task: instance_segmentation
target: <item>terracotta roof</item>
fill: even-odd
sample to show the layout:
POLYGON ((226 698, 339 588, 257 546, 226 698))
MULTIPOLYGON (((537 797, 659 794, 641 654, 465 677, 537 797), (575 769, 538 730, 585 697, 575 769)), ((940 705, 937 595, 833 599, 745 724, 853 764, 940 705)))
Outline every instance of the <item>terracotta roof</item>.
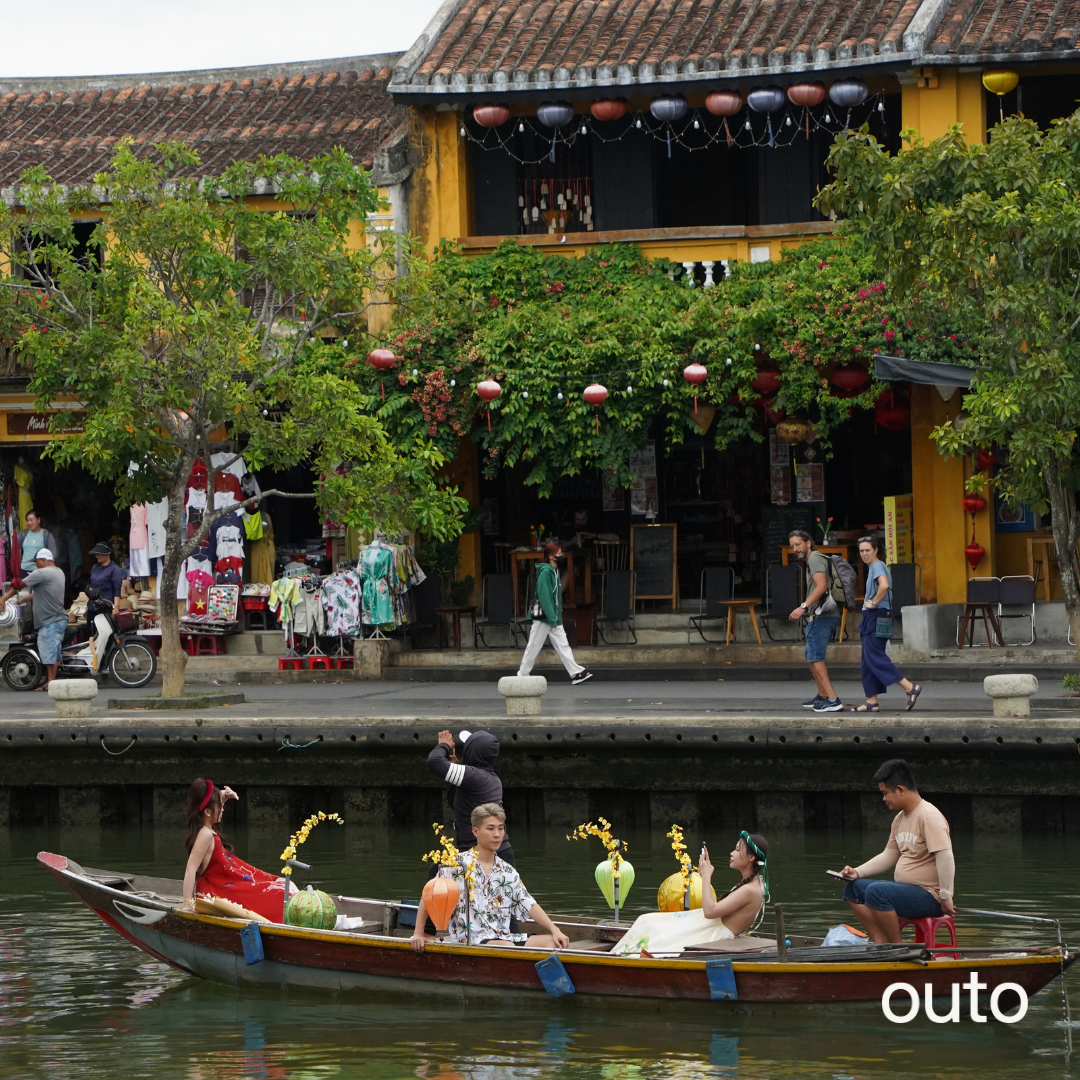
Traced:
POLYGON ((422 36, 395 69, 391 91, 404 94, 547 90, 713 80, 729 76, 822 70, 913 59, 922 54, 925 34, 934 28, 943 0, 447 0, 422 36))
POLYGON ((0 80, 0 187, 12 186, 25 168, 41 163, 58 182, 85 183, 107 163, 112 145, 130 135, 140 147, 167 139, 185 139, 200 151, 203 171, 214 172, 234 160, 285 152, 307 158, 341 145, 359 162, 370 165, 375 154, 405 128, 407 109, 394 103, 386 89, 396 55, 223 71, 187 72, 170 75, 0 80))
POLYGON ((989 55, 1015 56, 1031 53, 1044 57, 1075 49, 1080 31, 1080 0, 952 0, 937 30, 929 50, 932 56, 976 54, 984 58, 989 55))

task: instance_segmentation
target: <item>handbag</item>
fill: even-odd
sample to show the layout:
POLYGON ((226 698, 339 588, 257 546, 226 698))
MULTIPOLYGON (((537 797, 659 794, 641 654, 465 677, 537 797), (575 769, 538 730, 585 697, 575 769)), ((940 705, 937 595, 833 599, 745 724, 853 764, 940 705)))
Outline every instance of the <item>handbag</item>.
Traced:
POLYGON ((891 639, 893 635, 893 618, 891 614, 885 615, 879 614, 876 621, 875 634, 876 638, 891 639))

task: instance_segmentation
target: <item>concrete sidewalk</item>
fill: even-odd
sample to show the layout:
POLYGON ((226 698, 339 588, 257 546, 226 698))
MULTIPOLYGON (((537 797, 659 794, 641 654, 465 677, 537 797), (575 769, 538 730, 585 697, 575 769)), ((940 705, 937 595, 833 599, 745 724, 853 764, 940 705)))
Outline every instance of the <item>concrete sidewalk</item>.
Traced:
MULTIPOLYGON (((188 684, 188 691, 223 692, 243 691, 247 704, 188 712, 109 712, 106 701, 150 696, 146 691, 123 691, 104 684, 95 703, 94 716, 110 715, 168 720, 195 715, 211 715, 217 718, 351 718, 359 720, 393 717, 474 717, 488 721, 505 716, 505 704, 494 683, 430 682, 358 682, 344 676, 336 682, 300 685, 269 685, 227 682, 188 684)), ((544 714, 551 717, 622 717, 629 719, 714 715, 731 719, 742 717, 815 717, 800 704, 814 694, 812 682, 804 681, 673 681, 591 681, 577 687, 551 680, 543 702, 544 714)), ((978 682, 940 681, 926 684, 913 714, 904 713, 905 697, 898 687, 883 696, 880 717, 991 717, 993 705, 978 682)), ((53 703, 43 692, 15 693, 0 688, 0 711, 6 720, 54 717, 53 703)), ((1080 717, 1080 698, 1067 698, 1057 682, 1044 681, 1032 703, 1039 716, 1061 718, 1080 717)), ((835 682, 844 703, 860 704, 864 699, 859 682, 835 682)), ((875 717, 840 713, 826 716, 872 723, 875 717)))

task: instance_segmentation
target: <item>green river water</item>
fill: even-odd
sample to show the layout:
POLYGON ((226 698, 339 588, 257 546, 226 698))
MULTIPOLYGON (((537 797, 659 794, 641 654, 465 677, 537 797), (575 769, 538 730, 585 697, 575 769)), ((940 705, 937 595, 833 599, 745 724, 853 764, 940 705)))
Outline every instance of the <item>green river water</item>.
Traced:
MULTIPOLYGON (((179 877, 183 866, 182 836, 176 829, 13 829, 0 835, 0 1078, 62 1077, 66 1080, 320 1080, 324 1078, 482 1080, 553 1077, 591 1080, 689 1080, 693 1078, 830 1078, 934 1077, 977 1080, 1065 1077, 1080 1066, 1080 1053, 1066 1058, 1060 980, 1032 1000, 1027 1015, 1018 1024, 933 1024, 923 1018, 902 1026, 886 1021, 879 1005, 745 1007, 614 1002, 601 1006, 546 1001, 451 1006, 434 998, 322 997, 229 989, 184 976, 129 945, 55 883, 33 858, 42 849, 66 854, 85 865, 179 877)), ((1061 917, 1069 941, 1080 942, 1080 840, 1073 837, 957 838, 958 901, 965 905, 1061 917)), ((299 855, 315 866, 312 881, 331 892, 399 899, 418 896, 424 876, 419 854, 431 847, 429 830, 319 826, 299 855)), ((773 897, 783 902, 790 932, 821 933, 847 916, 837 884, 822 873, 880 850, 884 835, 810 832, 770 837, 773 897)), ((591 873, 602 852, 597 841, 568 843, 563 833, 513 833, 519 868, 530 891, 549 912, 605 912, 591 873)), ((677 865, 659 829, 654 835, 625 835, 637 876, 625 914, 655 909, 655 888, 677 865)), ((274 869, 288 831, 238 830, 232 835, 238 854, 267 869, 274 869)), ((985 941, 1049 939, 971 919, 985 941)), ((709 837, 714 860, 722 866, 735 837, 709 837)), ((1080 1020, 1080 976, 1068 975, 1080 1020)), ((692 852, 703 838, 689 832, 692 852)))

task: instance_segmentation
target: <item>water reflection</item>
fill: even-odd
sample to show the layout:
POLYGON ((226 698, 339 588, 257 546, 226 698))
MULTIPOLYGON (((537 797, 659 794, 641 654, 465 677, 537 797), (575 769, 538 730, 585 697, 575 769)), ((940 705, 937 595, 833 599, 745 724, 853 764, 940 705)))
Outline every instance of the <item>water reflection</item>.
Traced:
MULTIPOLYGON (((21 1078, 197 1080, 296 1080, 302 1078, 514 1080, 555 1077, 559 1080, 686 1080, 706 1077, 733 1080, 942 1077, 958 1080, 1014 1080, 1068 1075, 1062 1058, 1061 999, 1055 987, 1037 997, 1020 1025, 890 1025, 875 1004, 810 1008, 627 1001, 600 1006, 571 1002, 452 1003, 436 999, 327 998, 269 990, 240 992, 186 977, 134 949, 53 883, 32 858, 40 848, 62 851, 87 864, 174 876, 183 863, 176 829, 0 832, 0 855, 7 870, 0 910, 0 1078, 21 1078)), ((965 904, 1061 914, 1070 938, 1080 941, 1080 873, 1075 839, 1027 837, 986 847, 960 837, 957 844, 959 886, 965 904)), ((351 828, 313 835, 305 849, 318 883, 335 891, 404 897, 417 894, 423 879, 417 856, 430 845, 427 832, 406 830, 373 836, 351 828)), ((880 834, 816 834, 770 837, 775 855, 774 892, 784 901, 790 929, 817 933, 846 915, 824 870, 878 850, 880 834)), ((548 910, 604 910, 591 876, 598 854, 553 835, 530 836, 519 829, 514 840, 525 881, 548 910)), ((638 879, 627 906, 627 918, 652 906, 659 881, 674 869, 671 852, 662 836, 629 836, 638 879)), ((273 867, 283 839, 276 831, 237 831, 237 849, 254 863, 273 867)), ((961 932, 985 941, 1005 936, 1002 927, 964 925, 961 932)))

